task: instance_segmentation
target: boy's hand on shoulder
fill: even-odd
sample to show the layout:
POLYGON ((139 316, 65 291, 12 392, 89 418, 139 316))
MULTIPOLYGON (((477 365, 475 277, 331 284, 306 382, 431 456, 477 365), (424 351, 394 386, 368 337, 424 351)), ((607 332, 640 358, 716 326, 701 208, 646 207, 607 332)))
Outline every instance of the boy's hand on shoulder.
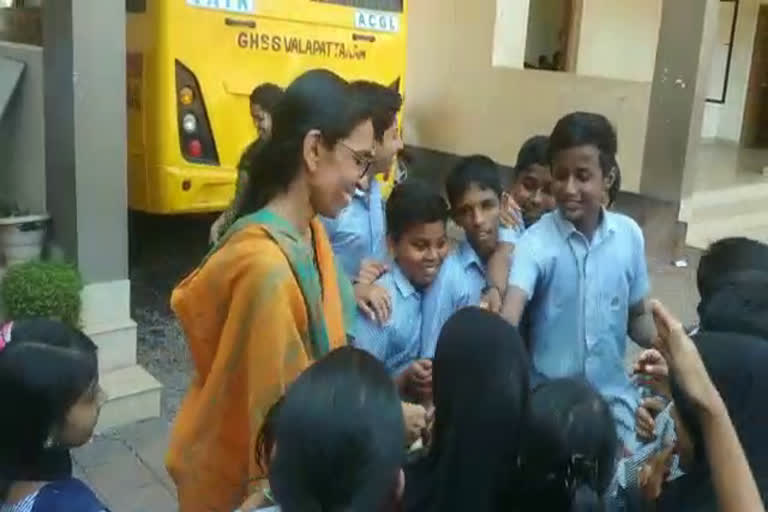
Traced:
POLYGON ((479 305, 480 308, 485 309, 496 314, 500 313, 502 307, 503 299, 501 292, 497 287, 493 286, 487 288, 484 292, 479 305))
POLYGON ((373 322, 384 324, 389 320, 392 311, 391 298, 387 290, 380 286, 375 284, 369 284, 357 283, 354 287, 355 297, 358 308, 373 322))
POLYGON ((432 361, 429 359, 421 359, 411 363, 407 370, 407 380, 409 388, 423 401, 430 401, 432 394, 432 361))
POLYGON ((520 207, 508 192, 502 192, 502 202, 500 212, 500 220, 502 225, 511 228, 522 227, 522 211, 520 207))
POLYGON ((367 259, 362 261, 361 266, 355 283, 365 284, 368 285, 372 284, 380 277, 389 270, 388 265, 384 263, 367 259))

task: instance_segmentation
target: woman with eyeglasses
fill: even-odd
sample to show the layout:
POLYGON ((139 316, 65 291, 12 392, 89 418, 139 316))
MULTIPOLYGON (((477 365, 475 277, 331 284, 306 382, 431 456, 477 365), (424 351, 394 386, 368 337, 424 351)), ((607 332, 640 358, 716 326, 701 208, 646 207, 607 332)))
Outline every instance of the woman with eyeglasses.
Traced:
POLYGON ((348 83, 328 70, 312 70, 300 76, 288 88, 273 114, 272 137, 264 143, 250 162, 248 204, 231 229, 219 240, 202 264, 178 285, 171 298, 172 306, 184 330, 195 366, 195 375, 171 433, 167 464, 178 490, 181 511, 233 510, 260 485, 263 474, 251 456, 263 417, 288 386, 309 364, 345 343, 356 310, 349 280, 338 266, 318 214, 333 218, 350 202, 356 184, 374 159, 374 134, 368 107, 351 92, 348 83))

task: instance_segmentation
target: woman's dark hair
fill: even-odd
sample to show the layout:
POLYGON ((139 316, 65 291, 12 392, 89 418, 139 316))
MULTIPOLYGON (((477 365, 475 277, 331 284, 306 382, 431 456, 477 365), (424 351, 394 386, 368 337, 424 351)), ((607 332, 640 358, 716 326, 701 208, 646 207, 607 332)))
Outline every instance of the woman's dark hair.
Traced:
POLYGON ((255 442, 255 459, 257 464, 262 471, 266 471, 268 468, 275 441, 275 423, 283 399, 281 396, 270 408, 265 416, 255 442))
POLYGON ((425 182, 415 179, 409 179, 393 188, 386 205, 386 221, 388 234, 393 240, 397 241, 411 228, 417 225, 438 222, 446 222, 448 218, 448 208, 444 198, 425 182))
POLYGON ((708 249, 702 254, 697 271, 697 285, 702 304, 706 303, 709 299, 719 288, 730 280, 729 275, 735 272, 750 271, 759 271, 768 273, 768 245, 745 237, 732 237, 722 239, 710 245, 708 249))
POLYGON ((318 69, 305 72, 290 84, 272 115, 272 131, 270 139, 256 147, 248 162, 249 183, 245 205, 239 215, 251 213, 263 208, 275 195, 287 189, 296 178, 300 170, 305 136, 312 130, 319 130, 326 146, 331 147, 347 136, 362 122, 370 117, 367 107, 357 95, 350 94, 349 84, 331 71, 318 69))
POLYGON ((0 352, 0 403, 6 413, 0 421, 0 501, 4 498, 11 483, 22 480, 46 481, 70 477, 71 463, 67 448, 47 447, 46 442, 54 429, 63 424, 70 409, 98 378, 97 347, 85 334, 58 321, 39 318, 18 321, 13 324, 10 342, 0 352))
POLYGON ((462 158, 450 172, 446 180, 446 192, 452 208, 456 206, 470 187, 475 185, 482 189, 490 189, 500 198, 502 193, 502 182, 499 167, 493 160, 486 156, 480 155, 474 155, 462 158))
POLYGON ((377 141, 381 142, 384 134, 397 120, 397 115, 402 106, 402 97, 396 89, 372 82, 366 81, 351 82, 350 87, 353 93, 360 96, 362 102, 367 104, 373 125, 374 131, 374 135, 377 141))
POLYGON ((522 445, 521 470, 523 477, 520 488, 524 510, 571 511, 603 511, 603 496, 609 486, 615 470, 619 444, 614 421, 607 403, 585 380, 576 378, 550 380, 537 388, 532 394, 527 435, 522 445))
POLYGON ((575 112, 565 116, 558 121, 550 137, 549 157, 550 163, 559 152, 579 146, 595 146, 599 151, 600 167, 605 177, 617 166, 616 157, 618 146, 616 131, 606 117, 600 114, 583 112, 575 112))
POLYGON ((254 88, 250 96, 250 105, 258 105, 265 111, 271 114, 274 112, 277 105, 282 98, 284 93, 282 88, 272 83, 264 83, 254 88))
POLYGON ((536 135, 525 141, 518 153, 517 161, 514 168, 514 180, 518 180, 532 165, 550 166, 549 151, 549 137, 545 135, 536 135))
POLYGON ((393 382, 380 362, 366 352, 349 346, 334 351, 310 367, 290 386, 279 409, 274 427, 276 451, 270 466, 269 477, 271 488, 283 512, 375 512, 380 510, 395 489, 404 455, 405 440, 403 415, 399 396, 393 382))
POLYGON ((438 341, 433 366, 433 388, 435 419, 432 444, 425 460, 418 463, 413 473, 409 471, 406 478, 406 509, 440 512, 514 510, 513 492, 518 455, 528 403, 528 358, 518 331, 499 316, 478 308, 466 308, 457 312, 445 323, 438 341))

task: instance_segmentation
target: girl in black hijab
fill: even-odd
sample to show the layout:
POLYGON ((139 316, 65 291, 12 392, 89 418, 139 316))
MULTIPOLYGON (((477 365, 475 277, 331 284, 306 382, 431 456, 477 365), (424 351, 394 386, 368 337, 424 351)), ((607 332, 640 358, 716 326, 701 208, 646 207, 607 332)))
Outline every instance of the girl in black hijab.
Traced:
POLYGON ((431 446, 426 457, 406 467, 405 512, 499 511, 514 510, 514 485, 521 434, 524 426, 528 399, 528 357, 517 330, 499 316, 477 308, 468 308, 459 311, 446 322, 439 337, 433 367, 433 384, 435 419, 431 446))
MULTIPOLYGON (((734 333, 705 331, 693 337, 694 341, 712 381, 723 400, 742 446, 764 503, 768 496, 768 409, 764 406, 768 392, 768 343, 758 338, 734 333)), ((717 498, 711 479, 711 470, 706 457, 699 416, 694 406, 673 379, 672 391, 679 421, 676 426, 679 439, 678 449, 680 453, 682 467, 688 474, 665 485, 657 504, 657 511, 692 512, 719 511, 717 498)))

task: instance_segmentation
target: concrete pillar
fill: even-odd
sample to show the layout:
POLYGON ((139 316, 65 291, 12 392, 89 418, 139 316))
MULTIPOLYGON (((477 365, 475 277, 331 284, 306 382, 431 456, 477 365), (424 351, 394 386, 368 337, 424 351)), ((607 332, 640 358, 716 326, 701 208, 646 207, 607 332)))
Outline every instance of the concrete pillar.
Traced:
POLYGON ((43 44, 47 206, 53 220, 53 239, 69 259, 76 262, 86 284, 83 294, 82 322, 85 330, 98 344, 101 383, 110 398, 101 415, 100 429, 159 415, 160 388, 157 381, 136 364, 136 324, 130 319, 130 286, 128 275, 126 147, 125 4, 120 1, 85 0, 50 0, 43 3, 43 44))
POLYGON ((43 15, 47 165, 47 205, 55 220, 54 237, 68 256, 77 262, 87 283, 127 279, 128 274, 127 241, 126 120, 125 69, 125 2, 82 0, 44 1, 43 15))
POLYGON ((712 53, 716 35, 719 0, 665 0, 663 4, 662 19, 651 95, 640 190, 641 194, 668 201, 681 202, 692 195, 695 178, 694 159, 701 136, 701 128, 712 53))

